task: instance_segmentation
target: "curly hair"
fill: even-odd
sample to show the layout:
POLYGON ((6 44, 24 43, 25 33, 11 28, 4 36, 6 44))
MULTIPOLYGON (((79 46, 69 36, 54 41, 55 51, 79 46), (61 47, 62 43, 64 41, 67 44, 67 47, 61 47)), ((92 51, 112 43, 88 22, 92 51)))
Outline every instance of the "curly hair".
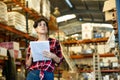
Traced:
POLYGON ((37 28, 39 22, 44 21, 45 21, 47 27, 48 29, 48 22, 47 18, 43 17, 45 16, 40 16, 40 18, 35 21, 34 20, 34 24, 33 27, 36 28, 37 28))

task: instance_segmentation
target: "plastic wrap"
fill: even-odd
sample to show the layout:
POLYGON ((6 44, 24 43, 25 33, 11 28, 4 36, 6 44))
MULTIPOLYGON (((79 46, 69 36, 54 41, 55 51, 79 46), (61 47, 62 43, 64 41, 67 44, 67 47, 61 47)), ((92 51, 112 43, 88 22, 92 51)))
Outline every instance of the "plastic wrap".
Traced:
POLYGON ((7 9, 7 5, 1 1, 0 2, 0 22, 7 22, 8 20, 7 9))
POLYGON ((50 17, 50 4, 49 0, 29 0, 28 3, 29 4, 28 7, 35 10, 37 12, 41 15, 41 14, 47 18, 49 21, 50 17), (42 6, 42 8, 40 7, 42 6), (42 2, 42 5, 41 4, 42 2), (42 12, 41 13, 41 11, 42 11, 42 12))
POLYGON ((36 12, 40 13, 40 1, 42 0, 29 0, 28 3, 29 4, 28 7, 35 10, 36 12))
POLYGON ((28 22, 28 28, 30 35, 32 32, 34 21, 29 19, 28 22))
POLYGON ((42 15, 45 16, 49 21, 50 17, 50 4, 49 0, 44 0, 43 3, 43 11, 42 15))
POLYGON ((18 12, 8 12, 8 23, 6 23, 10 26, 13 26, 17 29, 21 31, 26 32, 26 23, 25 16, 18 12))

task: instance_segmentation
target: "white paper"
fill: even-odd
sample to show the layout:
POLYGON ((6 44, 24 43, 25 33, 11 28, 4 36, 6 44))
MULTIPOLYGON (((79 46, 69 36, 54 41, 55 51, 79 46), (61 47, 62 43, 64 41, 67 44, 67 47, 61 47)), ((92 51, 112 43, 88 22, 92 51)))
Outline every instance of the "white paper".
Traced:
POLYGON ((43 56, 43 51, 46 50, 50 52, 50 48, 49 41, 31 41, 30 44, 32 54, 33 60, 33 62, 38 61, 46 60, 50 60, 51 59, 43 56))

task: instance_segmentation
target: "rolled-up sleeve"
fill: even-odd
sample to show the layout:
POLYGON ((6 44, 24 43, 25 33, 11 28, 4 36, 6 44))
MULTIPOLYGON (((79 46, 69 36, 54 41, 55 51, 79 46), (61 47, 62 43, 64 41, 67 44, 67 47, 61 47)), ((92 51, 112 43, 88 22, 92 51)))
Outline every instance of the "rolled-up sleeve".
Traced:
POLYGON ((55 48, 56 46, 56 54, 60 59, 60 63, 59 61, 58 66, 63 60, 64 59, 62 53, 60 42, 57 40, 56 43, 55 48))
POLYGON ((30 55, 30 48, 29 46, 26 50, 26 59, 27 61, 30 55))

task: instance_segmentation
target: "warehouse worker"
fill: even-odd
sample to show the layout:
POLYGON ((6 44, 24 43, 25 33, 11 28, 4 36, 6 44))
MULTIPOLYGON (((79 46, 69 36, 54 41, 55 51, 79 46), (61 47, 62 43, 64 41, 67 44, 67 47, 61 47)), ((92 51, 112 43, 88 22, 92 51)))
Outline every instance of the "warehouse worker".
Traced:
POLYGON ((48 24, 48 20, 43 16, 41 16, 40 19, 39 19, 35 21, 33 26, 35 30, 37 33, 38 38, 37 41, 49 41, 50 47, 50 52, 45 50, 41 53, 45 56, 44 57, 50 58, 50 60, 46 60, 38 61, 34 62, 33 59, 31 51, 31 49, 29 46, 27 50, 26 60, 26 64, 28 71, 27 77, 26 80, 54 80, 54 74, 53 72, 55 68, 55 64, 59 64, 58 65, 63 61, 63 58, 60 45, 58 40, 51 38, 48 37, 49 29, 48 24))

